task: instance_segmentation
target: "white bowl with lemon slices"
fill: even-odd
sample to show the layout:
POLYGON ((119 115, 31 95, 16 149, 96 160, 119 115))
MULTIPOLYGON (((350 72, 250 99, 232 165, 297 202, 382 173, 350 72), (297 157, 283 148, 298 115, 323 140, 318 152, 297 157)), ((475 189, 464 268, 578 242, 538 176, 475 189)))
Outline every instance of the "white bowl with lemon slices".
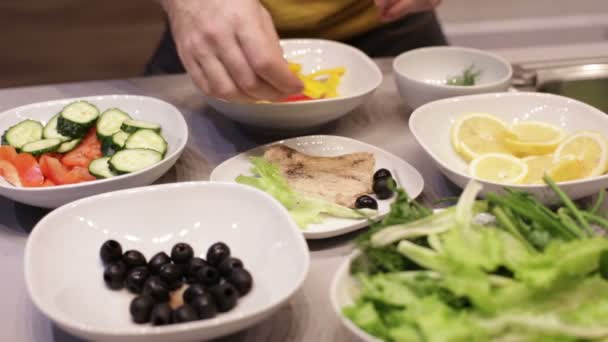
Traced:
POLYGON ((519 93, 500 93, 464 96, 431 102, 414 111, 409 120, 410 129, 419 143, 449 179, 460 187, 464 187, 471 178, 484 183, 484 192, 503 192, 505 187, 531 193, 544 203, 555 203, 558 199, 541 178, 548 173, 572 199, 577 199, 591 195, 608 186, 608 115, 582 102, 556 95, 524 92, 519 93))

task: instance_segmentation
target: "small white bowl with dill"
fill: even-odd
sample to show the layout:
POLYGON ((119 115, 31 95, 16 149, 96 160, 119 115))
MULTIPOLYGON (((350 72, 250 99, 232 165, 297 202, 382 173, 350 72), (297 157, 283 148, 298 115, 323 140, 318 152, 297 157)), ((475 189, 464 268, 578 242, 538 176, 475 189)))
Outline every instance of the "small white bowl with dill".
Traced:
POLYGON ((495 54, 481 50, 462 47, 441 46, 420 48, 406 52, 396 57, 393 63, 393 69, 398 90, 406 105, 413 109, 432 101, 457 96, 506 91, 510 88, 513 71, 510 63, 503 58, 495 54))

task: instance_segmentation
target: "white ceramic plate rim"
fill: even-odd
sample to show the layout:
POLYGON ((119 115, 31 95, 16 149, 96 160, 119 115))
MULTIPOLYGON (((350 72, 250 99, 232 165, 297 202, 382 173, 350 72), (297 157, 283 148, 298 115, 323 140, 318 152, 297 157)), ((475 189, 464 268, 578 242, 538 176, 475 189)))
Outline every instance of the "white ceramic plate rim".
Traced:
MULTIPOLYGON (((591 106, 579 101, 561 96, 550 94, 526 92, 500 92, 494 93, 460 96, 434 101, 421 106, 412 113, 409 120, 409 126, 410 130, 418 142, 429 155, 442 167, 462 177, 473 179, 486 184, 525 190, 536 189, 546 189, 549 185, 537 184, 504 184, 476 178, 455 168, 453 168, 436 155, 431 148, 427 146, 426 142, 417 131, 416 121, 423 110, 428 110, 427 107, 432 107, 437 104, 441 104, 453 102, 464 101, 477 98, 504 97, 531 97, 559 98, 558 101, 567 101, 575 103, 589 110, 588 115, 592 115, 597 117, 601 120, 608 121, 608 115, 591 106)), ((572 185, 583 184, 594 181, 608 179, 608 173, 604 175, 577 180, 556 183, 559 185, 572 185)))
MULTIPOLYGON (((309 135, 304 136, 280 140, 256 147, 238 154, 226 160, 215 167, 210 176, 210 181, 217 179, 219 170, 226 164, 232 162, 243 155, 250 154, 253 150, 264 149, 276 144, 283 144, 288 141, 299 139, 304 139, 316 137, 325 137, 338 140, 342 140, 348 143, 354 142, 371 150, 382 153, 392 159, 397 160, 409 166, 415 173, 411 176, 416 177, 420 180, 420 188, 414 191, 408 192, 408 196, 413 199, 417 198, 422 192, 424 188, 424 179, 417 169, 406 161, 399 157, 385 150, 370 144, 354 139, 342 136, 328 135, 309 135)), ((349 233, 369 225, 368 220, 352 220, 353 223, 339 228, 321 231, 311 232, 304 229, 300 230, 306 239, 321 239, 333 237, 349 233)), ((372 219, 375 221, 380 220, 388 214, 388 212, 384 213, 380 213, 372 219)))
POLYGON ((191 329, 204 329, 210 327, 214 327, 224 324, 229 324, 239 320, 255 317, 272 310, 287 301, 303 284, 308 274, 310 261, 308 246, 298 227, 293 223, 287 210, 269 195, 262 191, 251 187, 246 187, 235 183, 195 181, 156 185, 116 191, 84 198, 65 205, 51 212, 36 224, 26 243, 24 262, 26 287, 34 304, 48 317, 59 324, 76 331, 80 331, 86 334, 109 336, 118 336, 122 337, 148 335, 167 335, 191 329), (210 320, 184 323, 159 327, 145 326, 139 328, 114 330, 110 331, 94 328, 87 325, 72 321, 60 312, 53 311, 44 306, 33 289, 31 282, 32 272, 30 259, 35 251, 31 249, 29 241, 35 239, 41 229, 39 227, 52 218, 60 215, 68 208, 72 209, 86 203, 93 202, 100 198, 106 198, 128 194, 155 191, 166 188, 180 188, 204 185, 207 184, 220 184, 231 187, 237 187, 243 191, 255 192, 264 197, 268 198, 281 215, 287 218, 290 223, 289 227, 306 255, 304 259, 304 269, 293 289, 284 298, 275 300, 261 308, 253 310, 246 315, 232 317, 227 319, 220 316, 210 320))
MULTIPOLYGON (((354 54, 360 56, 363 60, 373 71, 373 75, 369 76, 375 76, 376 81, 368 86, 367 89, 344 96, 341 96, 333 98, 320 99, 292 102, 275 102, 249 103, 260 107, 267 106, 279 107, 298 106, 310 106, 318 103, 331 102, 356 98, 362 96, 371 92, 378 88, 382 82, 383 78, 382 74, 377 64, 364 53, 358 49, 343 43, 335 41, 323 39, 283 39, 280 41, 281 47, 285 44, 297 44, 320 43, 326 45, 332 45, 339 46, 347 50, 349 50, 354 54)), ((232 102, 218 98, 213 98, 215 100, 230 103, 232 102)))
POLYGON ((492 88, 509 81, 512 77, 513 71, 511 64, 504 58, 496 54, 486 51, 471 48, 451 46, 437 46, 435 47, 427 47, 415 49, 404 53, 398 56, 394 59, 392 64, 394 72, 399 75, 408 80, 429 86, 445 89, 468 89, 477 91, 481 91, 492 88), (434 51, 444 50, 464 51, 481 55, 494 59, 506 66, 508 71, 506 76, 494 81, 476 85, 469 86, 438 84, 430 84, 414 78, 410 77, 398 69, 397 65, 400 59, 413 54, 428 51, 434 51))
MULTIPOLYGON (((123 179, 132 178, 157 167, 166 161, 181 153, 187 144, 189 133, 187 124, 181 112, 172 104, 154 97, 135 95, 113 94, 96 95, 63 99, 39 102, 25 105, 13 108, 0 113, 0 116, 13 111, 22 110, 28 107, 47 106, 64 103, 66 104, 73 101, 82 100, 113 98, 140 99, 165 103, 181 115, 176 118, 180 123, 182 130, 178 135, 184 139, 172 153, 165 155, 161 161, 145 169, 140 170, 136 172, 120 175, 111 178, 97 179, 93 181, 49 187, 19 187, 10 185, 9 183, 0 181, 0 187, 15 190, 26 192, 51 192, 60 189, 71 189, 112 182, 118 178, 123 179)), ((49 119, 55 114, 49 113, 49 119)))

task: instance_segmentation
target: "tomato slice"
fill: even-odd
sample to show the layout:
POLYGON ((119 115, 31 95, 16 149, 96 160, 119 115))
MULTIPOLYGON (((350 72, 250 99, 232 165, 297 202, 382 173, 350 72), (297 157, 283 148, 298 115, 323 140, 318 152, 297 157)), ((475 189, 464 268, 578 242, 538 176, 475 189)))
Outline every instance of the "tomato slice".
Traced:
POLYGON ((92 128, 87 134, 80 144, 73 150, 64 155, 61 161, 64 165, 70 168, 77 167, 88 168, 88 166, 92 160, 102 157, 103 155, 101 151, 101 144, 97 137, 95 128, 92 128))
POLYGON ((296 95, 291 95, 283 99, 279 100, 279 102, 294 102, 299 101, 312 100, 312 98, 306 95, 302 94, 294 94, 296 95))
POLYGON ((95 180, 96 178, 89 173, 88 169, 80 167, 76 166, 78 167, 75 167, 66 174, 63 180, 63 184, 72 184, 89 181, 95 180))
POLYGON ((22 185, 26 187, 37 187, 41 186, 44 182, 44 178, 39 164, 35 157, 28 153, 20 153, 14 158, 13 163, 17 170, 21 181, 22 185))
POLYGON ((42 185, 41 187, 52 187, 57 185, 52 181, 50 179, 46 179, 42 185))
POLYGON ((55 184, 59 185, 64 183, 64 179, 69 171, 58 159, 44 155, 40 159, 40 165, 42 172, 44 176, 55 184))
POLYGON ((5 160, 0 160, 0 176, 4 177, 9 183, 15 186, 22 186, 17 169, 13 164, 5 160))
POLYGON ((14 147, 7 145, 4 145, 0 146, 0 160, 5 160, 12 163, 14 159, 17 155, 16 149, 14 147))

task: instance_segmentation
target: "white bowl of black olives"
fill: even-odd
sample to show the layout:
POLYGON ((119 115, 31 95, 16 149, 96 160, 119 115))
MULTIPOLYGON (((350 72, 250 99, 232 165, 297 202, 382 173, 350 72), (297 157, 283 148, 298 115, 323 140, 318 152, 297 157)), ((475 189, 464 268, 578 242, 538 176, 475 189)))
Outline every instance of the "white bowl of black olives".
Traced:
POLYGON ((39 222, 28 239, 25 256, 25 272, 27 288, 35 305, 62 328, 78 337, 100 341, 198 341, 224 335, 246 328, 267 317, 291 296, 302 284, 308 271, 309 257, 305 240, 285 209, 268 195, 255 189, 235 184, 193 182, 153 186, 109 193, 83 199, 64 206, 52 212, 39 222))

